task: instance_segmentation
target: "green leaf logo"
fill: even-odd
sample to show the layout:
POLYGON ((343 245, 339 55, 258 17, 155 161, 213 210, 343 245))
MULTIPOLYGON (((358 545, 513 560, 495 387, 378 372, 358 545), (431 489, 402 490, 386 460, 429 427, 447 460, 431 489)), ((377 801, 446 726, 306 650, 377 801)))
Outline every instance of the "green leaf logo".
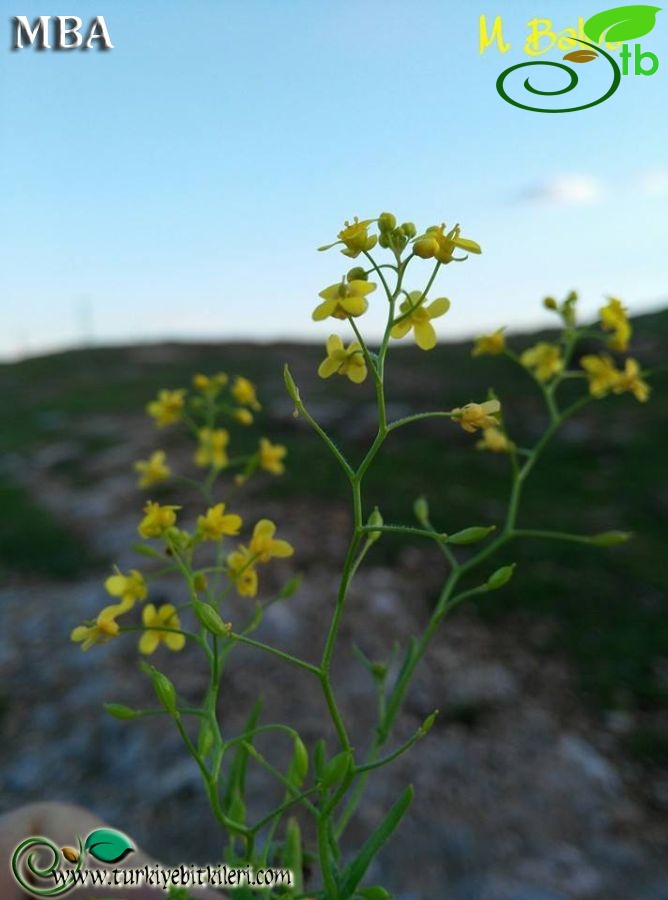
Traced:
POLYGON ((603 11, 589 18, 584 25, 584 31, 588 38, 596 43, 626 41, 635 40, 647 34, 653 29, 656 22, 656 14, 662 8, 646 5, 627 5, 603 11))
POLYGON ((107 863, 115 863, 120 861, 131 852, 136 849, 125 834, 112 829, 102 828, 95 830, 88 835, 84 847, 95 859, 107 863))

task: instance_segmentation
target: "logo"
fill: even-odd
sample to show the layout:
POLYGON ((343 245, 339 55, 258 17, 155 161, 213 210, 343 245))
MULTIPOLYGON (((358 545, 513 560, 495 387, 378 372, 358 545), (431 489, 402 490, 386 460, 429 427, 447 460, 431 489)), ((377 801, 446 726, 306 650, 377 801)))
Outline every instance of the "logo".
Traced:
MULTIPOLYGON (((628 5, 602 11, 582 22, 579 36, 575 29, 567 29, 558 35, 551 31, 551 20, 535 19, 528 24, 532 28, 524 50, 531 55, 539 55, 555 47, 562 49, 579 44, 563 56, 564 62, 545 60, 535 60, 518 63, 504 70, 497 78, 496 89, 500 97, 511 105, 528 111, 553 114, 575 112, 596 106, 612 97, 619 87, 624 76, 650 76, 655 74, 660 66, 657 55, 634 42, 650 33, 654 27, 660 7, 645 5, 628 5), (576 89, 579 83, 578 73, 572 66, 589 63, 604 66, 606 73, 603 93, 588 102, 556 106, 537 105, 539 97, 560 98, 576 89), (541 67, 543 73, 559 71, 562 81, 559 87, 536 86, 536 79, 528 77, 535 67, 541 67), (530 69, 521 85, 521 77, 512 74, 530 69), (562 72, 569 78, 564 86, 562 72), (525 94, 517 94, 523 86, 525 94)), ((484 15, 480 22, 481 53, 495 41, 503 54, 511 48, 503 39, 503 23, 500 17, 496 19, 489 37, 484 15)), ((598 71, 592 82, 600 92, 601 75, 598 71)))
POLYGON ((136 849, 126 835, 113 829, 101 828, 91 832, 83 843, 81 838, 77 837, 77 848, 67 846, 60 849, 52 840, 42 836, 31 836, 22 841, 15 849, 11 859, 12 872, 16 881, 28 894, 38 897, 53 897, 69 892, 75 885, 81 883, 77 877, 83 868, 86 858, 86 854, 98 861, 108 864, 118 863, 136 849), (35 879, 51 881, 49 887, 36 886, 35 879))

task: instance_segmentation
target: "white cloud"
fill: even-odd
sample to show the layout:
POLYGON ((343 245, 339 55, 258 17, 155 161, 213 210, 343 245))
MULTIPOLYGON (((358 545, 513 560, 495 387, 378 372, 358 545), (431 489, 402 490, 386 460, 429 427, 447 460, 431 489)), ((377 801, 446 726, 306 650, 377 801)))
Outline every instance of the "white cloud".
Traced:
POLYGON ((594 203, 602 197, 604 192, 603 187, 598 178, 588 174, 565 173, 556 175, 542 183, 536 184, 524 191, 520 196, 519 200, 557 206, 584 205, 594 203))
POLYGON ((643 194, 651 196, 660 196, 668 194, 668 168, 664 167, 649 168, 639 173, 637 177, 637 182, 643 194))

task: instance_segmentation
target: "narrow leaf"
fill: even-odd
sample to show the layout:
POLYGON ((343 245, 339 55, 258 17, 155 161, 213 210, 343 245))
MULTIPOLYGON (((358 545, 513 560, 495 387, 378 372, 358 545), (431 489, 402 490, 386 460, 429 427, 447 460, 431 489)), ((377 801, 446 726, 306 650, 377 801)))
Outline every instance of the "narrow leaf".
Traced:
POLYGON ((343 897, 352 895, 364 876, 370 864, 382 846, 387 841, 399 824, 409 807, 413 797, 413 787, 409 785, 392 807, 381 824, 363 845, 358 855, 346 869, 344 873, 342 892, 343 897))

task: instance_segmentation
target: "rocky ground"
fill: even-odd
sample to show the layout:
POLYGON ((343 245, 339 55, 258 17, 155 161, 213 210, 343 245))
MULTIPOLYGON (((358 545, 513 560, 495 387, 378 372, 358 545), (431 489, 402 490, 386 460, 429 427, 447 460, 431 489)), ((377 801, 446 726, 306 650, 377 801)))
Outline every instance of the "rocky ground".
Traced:
MULTIPOLYGON (((398 835, 382 854, 370 879, 387 884, 401 900, 664 900, 668 897, 668 781, 656 776, 648 793, 638 767, 621 750, 627 723, 623 713, 601 716, 582 704, 569 661, 545 650, 554 623, 515 616, 498 625, 479 617, 473 607, 463 607, 444 625, 418 675, 398 726, 398 739, 408 737, 434 708, 442 710, 436 727, 412 752, 370 781, 366 802, 351 830, 351 843, 359 843, 409 781, 416 786, 416 800, 398 835)), ((74 584, 16 577, 0 591, 3 616, 0 644, 3 701, 0 764, 3 809, 39 798, 76 800, 128 832, 149 851, 169 862, 217 859, 218 837, 199 787, 199 774, 167 721, 120 722, 103 714, 103 701, 152 706, 150 687, 137 669, 134 641, 122 639, 84 654, 67 640, 72 625, 95 614, 104 603, 103 571, 74 584)), ((70 441, 44 448, 27 463, 16 462, 14 475, 39 488, 41 502, 62 514, 89 539, 94 550, 125 568, 138 562, 132 551, 139 505, 129 464, 152 445, 144 420, 103 416, 82 421, 70 441), (88 460, 80 456, 79 441, 92 433, 125 439, 88 460)), ((360 747, 373 721, 373 700, 366 675, 350 650, 356 641, 372 659, 387 657, 395 640, 403 641, 423 625, 441 573, 431 551, 411 547, 402 554, 395 572, 372 560, 355 580, 341 636, 341 657, 335 670, 337 695, 360 747)), ((276 567, 276 583, 297 567, 304 575, 299 594, 270 610, 259 635, 311 658, 322 641, 322 622, 333 602, 335 569, 346 543, 346 510, 303 501, 262 504, 258 494, 247 500, 242 513, 274 517, 298 550, 293 564, 276 567)), ((251 649, 242 649, 234 656, 222 690, 221 716, 230 733, 241 724, 243 711, 258 693, 263 695, 267 720, 284 719, 297 726, 308 743, 320 735, 325 712, 317 684, 251 649)), ((185 697, 197 698, 205 677, 197 659, 187 651, 169 660, 164 649, 159 657, 185 697)), ((261 809, 267 784, 256 774, 251 787, 251 807, 261 809)))

